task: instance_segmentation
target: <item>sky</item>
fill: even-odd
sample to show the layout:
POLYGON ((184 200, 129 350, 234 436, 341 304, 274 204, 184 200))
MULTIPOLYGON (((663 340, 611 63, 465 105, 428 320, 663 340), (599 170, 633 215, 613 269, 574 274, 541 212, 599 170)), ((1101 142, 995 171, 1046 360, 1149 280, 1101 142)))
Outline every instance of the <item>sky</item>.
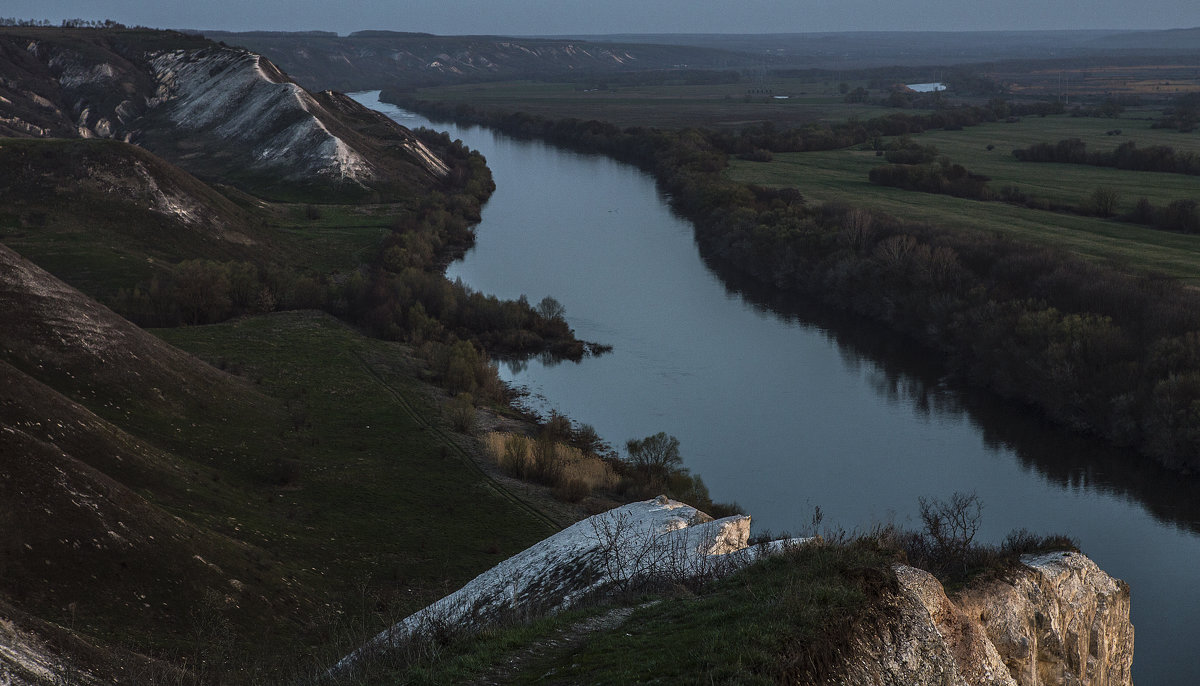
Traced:
POLYGON ((902 30, 1161 29, 1200 26, 1200 0, 961 0, 3 0, 0 16, 58 21, 64 18, 106 19, 155 27, 224 30, 324 30, 342 33, 370 29, 456 34, 542 35, 628 33, 770 33, 902 30))

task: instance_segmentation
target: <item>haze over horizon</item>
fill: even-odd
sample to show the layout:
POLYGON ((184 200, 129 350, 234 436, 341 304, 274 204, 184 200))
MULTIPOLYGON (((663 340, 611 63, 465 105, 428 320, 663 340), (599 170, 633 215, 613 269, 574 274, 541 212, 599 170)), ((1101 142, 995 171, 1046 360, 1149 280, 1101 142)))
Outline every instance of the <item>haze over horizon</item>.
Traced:
POLYGON ((359 0, 337 7, 324 0, 262 0, 253 3, 230 0, 204 2, 121 0, 99 3, 82 0, 9 0, 0 15, 22 19, 48 19, 56 23, 67 18, 110 19, 127 24, 164 28, 237 31, 258 30, 296 31, 313 30, 335 31, 341 34, 374 29, 454 35, 473 34, 528 35, 666 33, 790 33, 872 31, 1002 31, 1085 29, 1143 30, 1200 27, 1200 4, 1192 0, 1148 0, 1136 4, 1121 0, 1069 0, 1048 3, 1041 0, 1021 0, 983 4, 934 0, 848 0, 840 3, 745 0, 735 8, 720 0, 613 0, 603 3, 574 0, 511 0, 502 4, 480 0, 416 0, 401 5, 381 0, 359 0))

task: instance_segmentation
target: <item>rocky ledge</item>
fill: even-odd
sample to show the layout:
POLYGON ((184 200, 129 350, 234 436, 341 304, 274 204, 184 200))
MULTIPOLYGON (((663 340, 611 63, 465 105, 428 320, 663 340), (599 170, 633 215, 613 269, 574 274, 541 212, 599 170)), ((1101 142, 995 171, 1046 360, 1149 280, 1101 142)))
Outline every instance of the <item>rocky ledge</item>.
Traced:
MULTIPOLYGON (((840 685, 867 684, 905 686, 1114 686, 1131 683, 1134 631, 1129 619, 1130 595, 1129 585, 1106 574, 1086 556, 1072 551, 1022 557, 1021 564, 974 583, 950 597, 931 573, 904 565, 894 565, 895 591, 884 596, 871 628, 861 632, 842 653, 840 685)), ((661 497, 631 504, 583 520, 488 570, 454 593, 399 622, 338 664, 334 671, 347 668, 366 651, 386 649, 413 636, 481 625, 511 612, 537 614, 563 609, 592 594, 631 585, 650 578, 671 579, 726 574, 787 546, 810 544, 814 539, 795 539, 748 546, 750 518, 744 515, 715 520, 685 504, 661 497)))
POLYGON ((861 637, 852 648, 841 684, 897 684, 952 686, 1004 685, 1009 686, 1113 686, 1131 683, 1134 631, 1129 619, 1130 593, 1128 585, 1107 575, 1092 561, 1080 553, 1064 552, 1023 557, 1021 566, 1000 577, 973 584, 950 599, 937 579, 925 571, 899 565, 895 569, 900 591, 891 598, 883 625, 870 635, 861 637))

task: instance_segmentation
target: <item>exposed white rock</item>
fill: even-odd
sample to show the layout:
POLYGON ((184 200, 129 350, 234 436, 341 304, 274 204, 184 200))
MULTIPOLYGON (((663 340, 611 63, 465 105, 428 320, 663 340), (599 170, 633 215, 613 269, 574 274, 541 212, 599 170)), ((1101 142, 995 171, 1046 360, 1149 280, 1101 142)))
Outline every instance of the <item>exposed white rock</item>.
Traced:
POLYGON ((690 506, 661 496, 657 499, 633 503, 584 519, 504 561, 480 575, 454 593, 407 617, 337 664, 335 670, 346 668, 364 651, 394 645, 405 638, 445 626, 470 627, 509 612, 535 608, 541 611, 560 611, 593 592, 632 585, 650 578, 681 579, 728 573, 749 563, 761 555, 782 550, 785 545, 800 545, 811 539, 794 539, 771 546, 748 547, 750 516, 740 515, 716 520, 690 506))
POLYGON ((0 617, 0 686, 20 686, 53 683, 70 683, 89 684, 100 683, 93 675, 72 665, 55 655, 40 639, 30 632, 23 631, 10 620, 0 617))
POLYGON ((898 564, 894 569, 900 587, 884 609, 887 619, 872 632, 860 637, 848 650, 850 657, 837 684, 844 686, 875 684, 882 686, 1016 686, 996 649, 988 639, 984 630, 950 601, 937 579, 925 571, 898 564))
POLYGON ((58 79, 60 85, 65 88, 72 88, 87 84, 99 84, 113 81, 119 76, 119 72, 111 64, 103 63, 85 66, 77 62, 83 58, 74 52, 65 52, 57 55, 49 61, 49 66, 61 70, 58 79))
POLYGON ((971 586, 951 601, 936 578, 926 572, 900 565, 894 569, 900 588, 885 609, 887 619, 850 646, 843 676, 838 683, 847 686, 866 683, 882 686, 1124 686, 1130 684, 1133 653, 1133 628, 1129 620, 1129 590, 1126 584, 1107 575, 1085 556, 1077 553, 1056 553, 1023 559, 1024 566, 1000 578, 971 586))
POLYGON ((231 49, 174 50, 151 56, 150 63, 162 87, 152 106, 164 102, 170 106, 169 115, 173 123, 185 130, 206 131, 227 140, 247 142, 249 151, 258 166, 291 170, 291 176, 325 175, 338 179, 361 182, 373 178, 375 173, 368 161, 327 128, 320 118, 321 107, 312 96, 295 83, 284 81, 273 67, 266 68, 262 56, 245 51, 231 49))
POLYGON ((978 617, 1020 686, 1113 686, 1130 683, 1135 631, 1129 620, 1130 590, 1127 584, 1108 575, 1086 556, 1076 553, 1053 553, 1024 559, 1025 573, 968 589, 957 602, 968 614, 978 617))

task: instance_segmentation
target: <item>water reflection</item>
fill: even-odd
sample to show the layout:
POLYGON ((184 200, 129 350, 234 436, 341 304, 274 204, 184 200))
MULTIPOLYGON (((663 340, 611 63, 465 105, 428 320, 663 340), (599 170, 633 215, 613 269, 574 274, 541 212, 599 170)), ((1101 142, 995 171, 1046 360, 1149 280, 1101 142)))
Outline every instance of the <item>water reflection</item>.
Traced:
POLYGON ((1111 494, 1142 505, 1155 519, 1192 533, 1200 533, 1200 478, 1167 470, 1148 458, 1097 439, 1064 430, 1027 407, 951 380, 942 366, 926 350, 901 337, 883 331, 869 320, 831 309, 767 287, 710 256, 704 255, 705 264, 724 284, 728 293, 741 298, 755 307, 804 326, 837 345, 840 359, 848 371, 865 375, 871 389, 890 403, 906 403, 924 418, 965 416, 981 435, 986 447, 994 453, 1012 452, 1024 468, 1063 488, 1111 494))
POLYGON ((595 427, 616 442, 665 430, 681 438, 689 467, 702 474, 716 498, 741 501, 762 525, 775 529, 804 527, 814 504, 822 506, 830 521, 850 528, 887 520, 912 524, 917 496, 976 489, 985 503, 986 540, 997 543, 1012 527, 1071 534, 1105 570, 1129 582, 1134 590, 1133 619, 1139 634, 1134 676, 1137 683, 1200 684, 1200 663, 1188 661, 1190 628, 1200 614, 1200 588, 1193 577, 1200 566, 1200 484, 1108 445, 1060 430, 1029 410, 954 383, 926 352, 868 322, 769 292, 698 256, 692 227, 669 213, 649 176, 604 158, 582 157, 535 142, 519 142, 485 130, 446 127, 487 156, 499 188, 484 210, 477 247, 449 269, 474 288, 502 297, 550 293, 567 307, 568 319, 584 338, 616 345, 614 353, 548 369, 538 360, 503 363, 502 374, 530 391, 525 401, 544 412, 552 408, 595 427))

